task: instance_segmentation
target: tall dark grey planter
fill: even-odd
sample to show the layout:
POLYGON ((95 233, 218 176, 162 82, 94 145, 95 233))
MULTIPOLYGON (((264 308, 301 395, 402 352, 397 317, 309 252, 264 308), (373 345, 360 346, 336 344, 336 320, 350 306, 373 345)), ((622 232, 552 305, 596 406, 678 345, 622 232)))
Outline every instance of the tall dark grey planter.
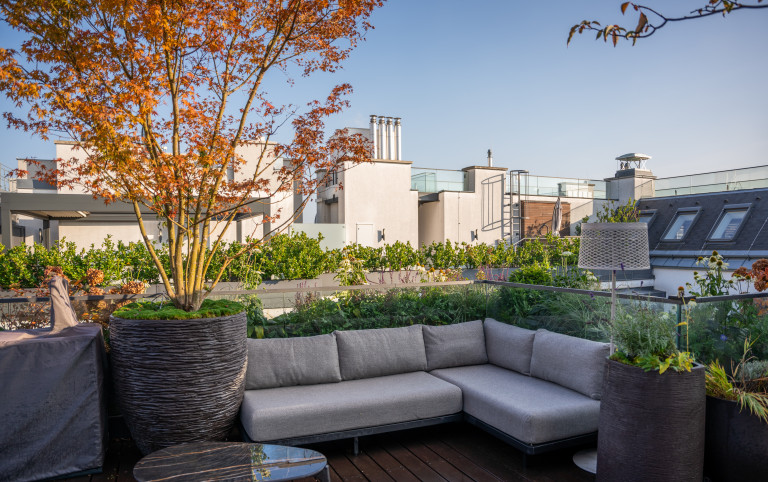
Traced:
POLYGON ((132 320, 110 317, 110 330, 112 373, 118 404, 133 438, 140 450, 145 454, 173 445, 186 442, 223 440, 232 427, 243 397, 247 353, 246 346, 246 313, 219 318, 184 320, 132 320))
POLYGON ((703 477, 705 416, 705 366, 695 365, 691 372, 677 372, 670 370, 663 374, 648 371, 607 359, 599 419, 597 480, 606 482, 625 481, 690 481, 701 482, 703 477))
POLYGON ((740 411, 738 402, 707 397, 706 416, 706 441, 705 474, 714 481, 737 482, 763 481, 768 475, 768 426, 746 408, 740 411))

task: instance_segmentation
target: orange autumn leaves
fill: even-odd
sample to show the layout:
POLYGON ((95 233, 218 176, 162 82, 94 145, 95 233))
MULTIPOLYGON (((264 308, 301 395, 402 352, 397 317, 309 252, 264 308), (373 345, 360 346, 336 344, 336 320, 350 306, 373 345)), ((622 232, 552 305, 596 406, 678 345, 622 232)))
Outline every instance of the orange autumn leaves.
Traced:
MULTIPOLYGON (((262 0, 57 0, 34 2, 27 0, 0 0, 0 9, 7 24, 24 34, 25 40, 18 50, 0 49, 0 89, 28 113, 22 117, 5 114, 11 125, 46 137, 54 133, 79 140, 83 159, 61 159, 56 170, 44 171, 41 177, 62 187, 77 185, 108 202, 121 201, 132 203, 143 235, 169 292, 179 306, 189 309, 202 303, 204 283, 216 283, 222 273, 208 273, 210 258, 205 247, 216 250, 236 215, 253 209, 255 198, 266 199, 285 191, 311 195, 321 181, 313 175, 319 169, 334 170, 345 161, 360 162, 369 158, 369 144, 362 136, 341 132, 326 140, 324 120, 346 108, 351 87, 344 83, 331 90, 327 97, 303 107, 278 105, 262 88, 266 77, 273 71, 283 78, 292 74, 305 76, 317 71, 335 72, 370 27, 369 16, 384 0, 262 0), (148 237, 139 206, 147 206, 162 219, 168 231, 171 273, 164 271, 148 237), (279 127, 292 129, 287 142, 274 142, 279 127), (243 150, 255 144, 263 146, 255 156, 245 159, 243 150)), ((290 222, 296 213, 270 215, 276 230, 290 222)), ((257 242, 242 251, 256 248, 257 242)))

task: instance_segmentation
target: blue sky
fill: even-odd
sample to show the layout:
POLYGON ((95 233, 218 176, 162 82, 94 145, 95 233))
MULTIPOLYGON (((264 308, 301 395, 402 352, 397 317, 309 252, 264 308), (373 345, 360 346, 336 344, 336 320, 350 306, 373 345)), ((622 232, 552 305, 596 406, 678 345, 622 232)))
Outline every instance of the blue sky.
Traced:
MULTIPOLYGON (((768 10, 746 12, 671 25, 633 47, 628 43, 615 48, 584 34, 565 46, 570 26, 586 18, 612 23, 622 20, 619 0, 524 2, 519 1, 391 0, 371 18, 375 28, 339 72, 298 79, 293 87, 284 86, 284 75, 278 72, 268 85, 278 101, 298 104, 326 95, 332 85, 346 81, 353 85, 352 107, 329 123, 329 127, 367 127, 370 113, 403 118, 403 158, 416 166, 453 169, 484 163, 486 150, 492 147, 496 165, 548 176, 604 178, 615 172, 615 156, 629 152, 643 152, 653 157, 648 166, 660 177, 768 164, 768 57, 763 50, 768 43, 768 10)), ((53 143, 34 140, 22 132, 10 131, 0 128, 4 165, 15 165, 15 156, 53 157, 53 143)), ((684 13, 707 2, 686 0, 675 2, 649 2, 671 12, 684 13)), ((7 30, 0 30, 4 44, 9 41, 7 30)), ((0 99, 0 110, 8 110, 8 103, 0 99)))

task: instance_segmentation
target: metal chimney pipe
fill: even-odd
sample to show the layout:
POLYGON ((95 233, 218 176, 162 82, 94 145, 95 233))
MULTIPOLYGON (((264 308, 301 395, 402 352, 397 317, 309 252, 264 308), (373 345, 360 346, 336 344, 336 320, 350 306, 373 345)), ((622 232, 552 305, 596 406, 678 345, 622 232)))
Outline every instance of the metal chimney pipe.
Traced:
POLYGON ((390 116, 387 119, 387 129, 388 147, 388 151, 389 155, 388 159, 396 159, 395 146, 395 141, 393 120, 390 116))
POLYGON ((492 167, 493 165, 493 161, 492 150, 490 149, 488 149, 487 154, 488 163, 488 167, 492 167))
POLYGON ((379 124, 379 159, 388 159, 388 154, 387 149, 388 145, 386 127, 386 120, 383 116, 379 116, 378 120, 379 124))
POLYGON ((373 144, 373 151, 372 158, 376 159, 378 156, 378 145, 379 145, 377 137, 378 136, 377 127, 377 115, 370 115, 370 136, 372 140, 373 144))
POLYGON ((396 147, 395 156, 396 160, 402 160, 401 137, 401 118, 397 117, 395 119, 395 129, 396 147))

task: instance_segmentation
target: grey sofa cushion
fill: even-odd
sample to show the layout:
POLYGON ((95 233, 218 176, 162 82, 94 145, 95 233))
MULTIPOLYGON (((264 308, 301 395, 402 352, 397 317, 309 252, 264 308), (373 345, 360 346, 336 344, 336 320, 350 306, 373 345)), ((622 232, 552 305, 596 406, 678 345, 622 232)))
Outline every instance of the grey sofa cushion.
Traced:
POLYGON ((597 432, 600 403, 577 392, 553 383, 521 374, 490 364, 436 370, 430 373, 460 387, 463 394, 464 412, 525 443, 538 444, 597 432))
POLYGON ((531 373, 531 360, 534 339, 536 332, 515 326, 499 322, 491 318, 486 318, 484 325, 487 354, 490 363, 527 375, 531 373))
POLYGON ((460 366, 482 364, 488 363, 483 325, 481 320, 440 326, 423 326, 423 334, 427 360, 427 370, 460 366))
POLYGON ((342 379, 347 380, 366 378, 425 370, 427 365, 421 324, 406 327, 374 329, 353 331, 339 331, 335 332, 338 347, 339 361, 342 379))
POLYGON ((609 354, 609 344, 601 343, 551 332, 540 328, 536 333, 533 345, 533 352, 531 360, 531 376, 554 382, 577 391, 596 400, 601 400, 603 375, 606 358, 609 354))
POLYGON ((241 420, 248 435, 255 441, 268 441, 417 420, 459 413, 462 409, 462 394, 458 387, 424 372, 408 373, 328 384, 290 387, 246 391, 241 410, 241 420))
POLYGON ((278 339, 247 339, 248 361, 246 373, 246 390, 299 385, 308 385, 341 381, 336 340, 333 334, 316 336, 278 339))

